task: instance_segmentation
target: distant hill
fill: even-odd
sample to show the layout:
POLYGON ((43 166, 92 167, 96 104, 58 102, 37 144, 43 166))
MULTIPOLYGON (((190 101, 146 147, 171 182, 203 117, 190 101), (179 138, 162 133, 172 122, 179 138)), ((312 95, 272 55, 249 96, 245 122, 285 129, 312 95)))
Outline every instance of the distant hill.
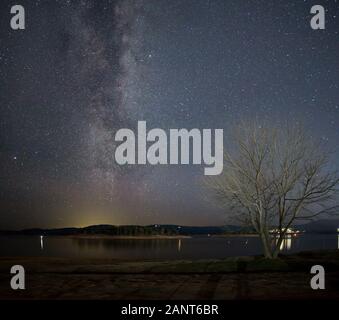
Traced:
POLYGON ((0 231, 0 234, 5 235, 80 235, 84 234, 93 235, 97 234, 106 235, 117 235, 121 236, 140 235, 206 235, 211 234, 215 235, 229 233, 251 232, 252 230, 248 228, 244 228, 237 226, 230 225, 222 226, 189 226, 169 225, 155 224, 153 225, 144 226, 134 225, 123 225, 119 226, 111 225, 94 225, 82 228, 69 228, 47 229, 40 229, 38 228, 15 231, 0 231))
MULTIPOLYGON (((200 235, 219 235, 229 233, 254 233, 253 229, 249 227, 244 227, 232 225, 218 226, 189 226, 169 225, 155 224, 153 225, 144 226, 134 225, 124 225, 120 226, 110 225, 94 225, 82 228, 69 228, 47 229, 42 229, 36 228, 17 231, 0 231, 0 235, 99 235, 97 234, 103 235, 134 236, 143 235, 200 235)), ((295 226, 296 229, 310 233, 336 233, 339 226, 339 219, 335 220, 321 220, 315 221, 305 224, 295 226)))
POLYGON ((336 233, 338 228, 339 228, 339 219, 334 219, 330 220, 329 218, 328 220, 322 219, 324 220, 319 220, 310 222, 306 224, 296 226, 297 229, 310 233, 336 233))

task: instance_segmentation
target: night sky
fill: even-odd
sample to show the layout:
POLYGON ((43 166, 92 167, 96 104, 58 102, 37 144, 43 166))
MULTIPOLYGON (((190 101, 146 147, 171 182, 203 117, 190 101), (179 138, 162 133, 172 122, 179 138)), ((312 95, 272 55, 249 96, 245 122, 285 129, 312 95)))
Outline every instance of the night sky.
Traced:
MULTIPOLYGON (((278 126, 283 122, 304 123, 313 135, 335 149, 339 140, 339 2, 335 0, 325 1, 279 0, 263 1, 244 0, 222 1, 195 0, 55 1, 5 1, 0 3, 0 228, 12 228, 82 226, 101 223, 118 224, 141 224, 168 223, 188 225, 217 225, 225 223, 224 211, 206 200, 203 183, 203 165, 118 166, 114 160, 114 135, 119 128, 136 128, 137 120, 146 120, 148 128, 223 128, 226 144, 232 127, 243 119, 255 118, 278 126), (10 7, 15 4, 22 4, 26 11, 26 30, 13 31, 10 27, 10 7), (326 8, 326 30, 313 30, 310 26, 310 8, 317 3, 326 8)), ((334 165, 338 167, 339 157, 336 151, 334 165)))

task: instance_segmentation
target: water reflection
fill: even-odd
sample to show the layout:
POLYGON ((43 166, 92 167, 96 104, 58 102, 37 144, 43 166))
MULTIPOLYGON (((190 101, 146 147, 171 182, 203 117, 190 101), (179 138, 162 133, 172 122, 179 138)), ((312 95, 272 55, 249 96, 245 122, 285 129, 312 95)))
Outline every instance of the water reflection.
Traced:
MULTIPOLYGON (((58 236, 48 236, 48 242, 46 236, 7 236, 5 237, 0 237, 0 256, 42 256, 92 258, 135 259, 148 259, 152 260, 161 259, 216 259, 234 256, 245 256, 263 254, 262 244, 259 237, 248 237, 244 236, 226 237, 198 237, 179 239, 136 239, 74 238, 58 236)), ((316 250, 339 249, 339 234, 303 234, 298 236, 286 235, 281 245, 282 252, 289 253, 308 250, 316 250)), ((277 238, 272 239, 274 244, 276 244, 277 238)))
POLYGON ((43 250, 44 248, 44 238, 43 240, 44 236, 41 235, 40 238, 40 249, 43 250))
MULTIPOLYGON (((288 251, 291 250, 292 244, 292 236, 290 235, 288 235, 284 237, 280 246, 280 250, 284 250, 288 251)), ((278 239, 275 241, 278 242, 278 239)))
POLYGON ((72 238, 72 242, 80 248, 84 249, 92 247, 117 248, 135 248, 136 246, 139 248, 145 248, 149 249, 163 247, 161 248, 170 247, 176 247, 176 239, 108 239, 110 238, 105 239, 77 238, 72 238))

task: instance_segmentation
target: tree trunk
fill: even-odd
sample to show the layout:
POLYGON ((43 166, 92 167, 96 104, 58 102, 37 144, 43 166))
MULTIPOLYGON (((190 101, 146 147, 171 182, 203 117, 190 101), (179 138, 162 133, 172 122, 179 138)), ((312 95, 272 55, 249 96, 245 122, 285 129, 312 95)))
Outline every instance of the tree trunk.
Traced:
POLYGON ((278 240, 276 244, 276 246, 274 250, 273 251, 273 258, 277 258, 280 252, 280 248, 285 236, 285 232, 280 232, 278 240))
POLYGON ((279 252, 280 254, 280 249, 276 248, 273 253, 273 259, 274 259, 278 258, 279 252))
POLYGON ((271 259, 273 258, 272 253, 272 249, 268 239, 264 232, 263 232, 259 234, 263 245, 265 258, 271 259))

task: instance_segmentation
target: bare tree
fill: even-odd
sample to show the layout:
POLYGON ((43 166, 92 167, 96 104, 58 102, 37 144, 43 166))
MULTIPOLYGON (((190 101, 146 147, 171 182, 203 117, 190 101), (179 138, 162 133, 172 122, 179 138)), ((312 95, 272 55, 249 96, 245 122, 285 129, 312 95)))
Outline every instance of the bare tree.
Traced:
POLYGON ((235 131, 234 146, 225 152, 224 172, 219 176, 205 179, 207 186, 212 189, 220 203, 228 208, 227 212, 245 224, 253 227, 260 237, 263 245, 265 257, 270 258, 276 258, 280 252, 280 248, 289 227, 298 219, 310 219, 324 213, 333 214, 338 207, 336 200, 337 186, 339 181, 337 173, 332 171, 329 162, 329 153, 322 150, 321 145, 313 142, 310 136, 306 137, 305 131, 299 127, 287 125, 279 129, 259 125, 255 122, 241 124, 235 131), (278 231, 274 240, 270 233, 272 227, 278 231))

